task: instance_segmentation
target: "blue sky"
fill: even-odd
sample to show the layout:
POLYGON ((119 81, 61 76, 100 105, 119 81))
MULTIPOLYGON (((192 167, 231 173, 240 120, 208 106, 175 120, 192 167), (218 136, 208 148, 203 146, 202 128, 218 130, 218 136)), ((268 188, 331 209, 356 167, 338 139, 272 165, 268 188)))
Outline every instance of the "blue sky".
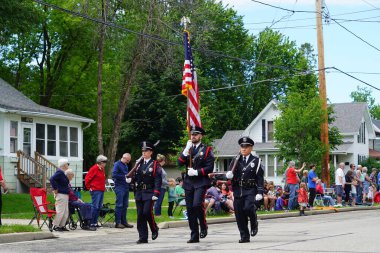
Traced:
MULTIPOLYGON (((331 18, 335 19, 342 25, 378 49, 378 50, 366 44, 332 21, 328 24, 323 24, 325 56, 325 67, 336 67, 380 89, 380 0, 325 0, 331 18), (348 21, 359 19, 363 22, 348 21)), ((271 27, 292 39, 296 41, 297 45, 307 42, 313 45, 316 54, 317 52, 317 42, 315 13, 294 13, 292 16, 290 12, 266 6, 249 0, 222 0, 223 4, 227 4, 244 17, 245 26, 251 34, 256 35, 267 26, 271 26, 273 21, 282 20, 271 27)), ((376 100, 376 104, 380 103, 380 91, 372 88, 343 74, 328 70, 326 74, 327 96, 331 103, 351 102, 350 93, 356 90, 358 86, 370 88, 372 95, 376 100)), ((315 11, 315 0, 259 0, 262 2, 288 9, 298 11, 315 11)))

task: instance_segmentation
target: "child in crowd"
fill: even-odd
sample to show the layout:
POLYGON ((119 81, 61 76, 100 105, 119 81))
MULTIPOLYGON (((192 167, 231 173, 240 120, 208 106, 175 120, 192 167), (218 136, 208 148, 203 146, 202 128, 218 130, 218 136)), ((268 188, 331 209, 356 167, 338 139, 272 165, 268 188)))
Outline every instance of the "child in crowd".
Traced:
POLYGON ((169 178, 168 181, 168 214, 169 218, 173 218, 173 210, 174 204, 176 200, 177 196, 176 195, 176 182, 174 178, 169 178))
POLYGON ((367 196, 368 202, 371 202, 371 205, 374 205, 374 197, 375 187, 372 185, 369 186, 369 191, 367 196))
POLYGON ((300 216, 305 216, 304 210, 307 206, 308 202, 308 198, 307 187, 305 183, 303 181, 300 185, 300 189, 298 191, 298 201, 300 208, 300 216))
POLYGON ((283 195, 284 195, 283 191, 281 187, 280 186, 277 190, 277 198, 275 208, 276 211, 283 210, 287 209, 286 208, 286 205, 285 200, 283 195))

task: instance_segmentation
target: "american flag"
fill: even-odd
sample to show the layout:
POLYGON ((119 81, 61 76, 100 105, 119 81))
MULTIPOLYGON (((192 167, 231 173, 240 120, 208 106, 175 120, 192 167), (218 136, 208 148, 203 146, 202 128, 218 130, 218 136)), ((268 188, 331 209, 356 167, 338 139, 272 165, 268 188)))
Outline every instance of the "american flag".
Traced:
POLYGON ((201 122, 199 108, 200 108, 199 103, 199 92, 196 73, 190 44, 189 39, 189 35, 186 30, 184 33, 184 39, 185 59, 183 72, 182 85, 182 94, 188 98, 187 108, 188 118, 188 125, 193 126, 197 126, 202 127, 201 122))

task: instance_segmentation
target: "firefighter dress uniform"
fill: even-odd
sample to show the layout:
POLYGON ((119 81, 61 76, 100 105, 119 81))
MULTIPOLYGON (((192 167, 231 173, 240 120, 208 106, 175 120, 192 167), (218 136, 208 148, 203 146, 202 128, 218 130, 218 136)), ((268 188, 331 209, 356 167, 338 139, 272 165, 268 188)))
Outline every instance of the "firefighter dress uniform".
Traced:
MULTIPOLYGON (((158 236, 158 231, 159 229, 155 221, 154 216, 152 212, 155 198, 152 196, 158 197, 160 193, 161 183, 162 183, 161 174, 161 168, 159 163, 153 159, 145 160, 142 157, 139 163, 140 163, 137 169, 134 177, 135 187, 135 199, 137 211, 137 228, 139 235, 139 240, 136 242, 139 244, 148 242, 148 231, 147 222, 149 226, 152 233, 152 240, 155 240, 158 236)), ((148 142, 143 142, 142 146, 142 150, 153 150, 153 145, 148 142)))
MULTIPOLYGON (((207 225, 204 204, 206 191, 211 185, 211 181, 208 175, 209 173, 213 172, 214 162, 215 159, 211 147, 207 146, 202 143, 199 143, 188 150, 191 155, 191 165, 196 175, 191 176, 187 173, 183 173, 185 196, 186 206, 189 226, 191 231, 191 235, 190 240, 186 241, 189 243, 195 243, 199 242, 199 238, 205 238, 207 235, 207 225)), ((190 162, 190 156, 185 156, 183 151, 178 160, 178 164, 181 166, 185 165, 189 168, 190 162)), ((204 135, 205 131, 200 127, 194 125, 191 129, 191 134, 200 134, 204 135)))

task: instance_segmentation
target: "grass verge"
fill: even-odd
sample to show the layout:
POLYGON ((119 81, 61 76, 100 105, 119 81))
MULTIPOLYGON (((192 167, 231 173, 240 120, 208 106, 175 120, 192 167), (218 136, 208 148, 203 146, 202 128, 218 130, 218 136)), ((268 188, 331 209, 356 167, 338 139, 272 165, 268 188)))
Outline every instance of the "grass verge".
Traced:
POLYGON ((31 225, 4 225, 0 226, 0 234, 18 233, 25 232, 40 232, 41 230, 31 225))

